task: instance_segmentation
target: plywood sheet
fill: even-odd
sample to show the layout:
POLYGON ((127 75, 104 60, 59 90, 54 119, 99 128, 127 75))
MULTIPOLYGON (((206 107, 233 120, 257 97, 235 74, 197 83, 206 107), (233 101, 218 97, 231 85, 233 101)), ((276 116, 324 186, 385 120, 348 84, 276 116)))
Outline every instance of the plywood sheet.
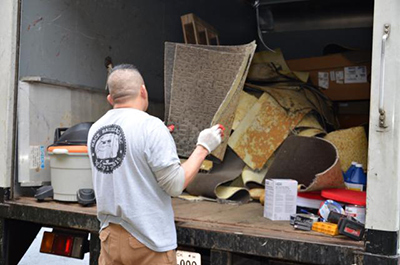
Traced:
POLYGON ((361 127, 355 127, 348 129, 344 130, 340 130, 332 132, 325 136, 325 139, 329 141, 336 146, 338 150, 341 163, 341 170, 346 171, 350 166, 352 161, 363 164, 363 168, 367 169, 368 143, 367 138, 364 127, 360 126, 361 127))
POLYGON ((255 170, 259 170, 263 168, 265 164, 275 151, 281 144, 288 135, 291 130, 300 122, 309 110, 299 111, 295 113, 289 113, 282 108, 275 99, 271 97, 268 93, 264 93, 247 114, 243 121, 234 132, 229 140, 229 145, 249 167, 255 170))
POLYGON ((266 178, 289 179, 293 179, 298 181, 304 187, 302 191, 309 191, 320 190, 330 188, 340 188, 344 187, 344 183, 337 150, 334 145, 324 139, 312 137, 291 136, 286 139, 277 152, 273 163, 267 173, 266 178))

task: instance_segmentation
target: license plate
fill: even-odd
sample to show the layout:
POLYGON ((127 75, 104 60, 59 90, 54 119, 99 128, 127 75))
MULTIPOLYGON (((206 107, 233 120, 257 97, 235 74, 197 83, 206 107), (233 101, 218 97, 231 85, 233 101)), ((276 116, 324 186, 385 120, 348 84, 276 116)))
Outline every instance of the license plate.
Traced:
POLYGON ((198 253, 193 252, 183 251, 178 250, 176 253, 177 259, 177 265, 201 265, 201 255, 198 253))

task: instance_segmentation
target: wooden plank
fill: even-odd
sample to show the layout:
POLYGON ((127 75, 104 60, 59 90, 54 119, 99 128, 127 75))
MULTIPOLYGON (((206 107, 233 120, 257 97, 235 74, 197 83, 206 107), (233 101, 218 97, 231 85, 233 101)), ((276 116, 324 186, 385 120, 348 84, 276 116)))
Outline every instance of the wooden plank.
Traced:
MULTIPOLYGON (((272 221, 262 217, 263 206, 257 203, 251 203, 243 205, 229 205, 210 202, 190 202, 175 198, 172 201, 175 212, 178 243, 183 246, 194 247, 240 253, 277 259, 283 259, 306 264, 350 264, 357 259, 362 258, 364 251, 363 243, 350 240, 342 236, 332 237, 316 233, 293 230, 289 223, 272 221)), ((85 208, 75 203, 63 203, 52 201, 40 203, 33 198, 24 197, 19 199, 0 204, 0 216, 3 218, 20 220, 52 226, 66 227, 89 231, 93 234, 97 233, 99 226, 95 213, 96 207, 85 208)))
POLYGON ((97 207, 95 206, 85 207, 77 203, 60 202, 51 200, 47 201, 39 202, 34 198, 30 197, 21 197, 19 198, 11 201, 7 201, 7 203, 12 204, 25 206, 29 206, 39 208, 59 211, 68 212, 78 213, 86 215, 92 215, 96 216, 97 214, 97 207))
POLYGON ((175 221, 185 221, 192 220, 203 221, 207 222, 207 220, 211 220, 213 216, 217 216, 222 215, 226 212, 228 212, 236 207, 232 205, 221 204, 210 202, 188 202, 183 200, 177 199, 173 199, 173 205, 175 216, 175 221), (177 200, 183 201, 179 204, 178 204, 177 200))
POLYGON ((192 13, 190 13, 185 15, 181 16, 181 20, 184 38, 186 44, 199 44, 208 45, 212 44, 219 45, 219 41, 218 34, 217 30, 212 26, 199 18, 192 13), (214 42, 215 39, 215 44, 214 42))
POLYGON ((363 242, 357 242, 349 239, 342 236, 334 237, 310 231, 310 232, 295 230, 290 225, 288 221, 272 221, 263 217, 263 206, 258 203, 250 203, 242 205, 227 205, 210 202, 181 202, 177 208, 174 204, 175 218, 179 226, 230 233, 238 233, 248 235, 279 238, 282 239, 303 241, 307 242, 324 243, 361 247, 363 246, 363 242))
MULTIPOLYGON (((271 238, 289 241, 305 242, 310 243, 335 245, 343 247, 355 247, 362 251, 364 248, 363 242, 358 242, 349 239, 344 236, 339 236, 333 237, 317 233, 297 230, 283 231, 275 230, 270 227, 257 228, 225 223, 224 224, 218 223, 205 222, 201 221, 201 222, 192 221, 190 222, 178 222, 176 227, 195 229, 231 234, 248 236, 262 238, 271 238)), ((290 226, 288 222, 286 226, 290 226)))

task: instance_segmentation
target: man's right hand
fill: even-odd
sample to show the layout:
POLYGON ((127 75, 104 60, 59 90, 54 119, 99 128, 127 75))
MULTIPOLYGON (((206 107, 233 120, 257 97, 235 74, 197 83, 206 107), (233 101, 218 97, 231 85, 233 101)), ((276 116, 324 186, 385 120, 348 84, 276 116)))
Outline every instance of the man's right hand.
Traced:
POLYGON ((221 125, 217 124, 210 128, 204 130, 200 132, 198 139, 197 144, 202 146, 209 151, 207 152, 210 153, 214 150, 220 145, 222 141, 223 131, 224 127, 221 125))

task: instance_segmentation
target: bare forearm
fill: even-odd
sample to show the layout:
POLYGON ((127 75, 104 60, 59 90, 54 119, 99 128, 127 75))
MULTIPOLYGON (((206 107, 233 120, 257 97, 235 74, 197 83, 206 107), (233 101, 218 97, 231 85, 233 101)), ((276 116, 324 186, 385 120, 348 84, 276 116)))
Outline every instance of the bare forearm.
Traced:
POLYGON ((198 172, 202 164, 202 163, 208 154, 208 150, 203 147, 199 145, 198 145, 186 162, 182 164, 182 168, 183 168, 185 173, 185 177, 184 188, 186 188, 194 178, 198 172))

